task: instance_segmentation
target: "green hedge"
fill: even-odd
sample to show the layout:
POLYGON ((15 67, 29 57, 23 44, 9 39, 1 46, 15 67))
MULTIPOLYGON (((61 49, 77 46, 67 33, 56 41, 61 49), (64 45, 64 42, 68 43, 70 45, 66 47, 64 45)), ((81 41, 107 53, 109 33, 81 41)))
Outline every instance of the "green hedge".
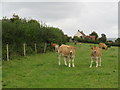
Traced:
POLYGON ((28 20, 20 18, 18 15, 13 15, 13 17, 9 19, 5 18, 2 19, 2 48, 3 46, 2 50, 3 54, 2 52, 3 59, 6 59, 6 44, 9 44, 10 58, 11 59, 18 56, 22 56, 23 54, 23 43, 26 43, 27 45, 27 52, 26 50, 27 55, 33 54, 35 53, 34 50, 34 43, 38 44, 37 45, 38 54, 39 53, 43 53, 44 48, 44 44, 47 43, 48 45, 47 50, 50 51, 51 51, 51 46, 50 44, 51 42, 59 44, 65 43, 69 40, 68 39, 61 29, 55 27, 51 27, 41 23, 39 23, 39 21, 31 19, 32 20, 28 20))
MULTIPOLYGON (((88 39, 83 39, 76 37, 74 38, 73 39, 73 40, 84 43, 89 43, 98 44, 102 41, 98 40, 94 40, 88 39)), ((103 42, 107 45, 114 46, 119 46, 120 48, 120 43, 114 42, 113 43, 103 42)))

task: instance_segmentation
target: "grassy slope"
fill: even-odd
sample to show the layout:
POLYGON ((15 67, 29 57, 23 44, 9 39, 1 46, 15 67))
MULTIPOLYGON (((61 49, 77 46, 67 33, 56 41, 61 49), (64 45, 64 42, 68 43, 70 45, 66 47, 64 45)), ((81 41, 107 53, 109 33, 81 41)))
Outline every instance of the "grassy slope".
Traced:
POLYGON ((102 62, 102 66, 98 68, 95 67, 95 63, 93 66, 94 67, 90 69, 89 67, 90 61, 89 52, 90 54, 90 44, 84 44, 80 45, 76 45, 77 49, 76 57, 75 62, 76 67, 74 68, 70 67, 70 68, 65 66, 63 60, 61 60, 62 65, 60 66, 58 66, 57 53, 53 53, 51 52, 44 54, 40 54, 29 56, 22 58, 19 60, 13 60, 8 62, 4 61, 3 64, 3 87, 20 88, 24 87, 25 88, 29 87, 30 88, 114 88, 118 87, 118 51, 117 47, 112 47, 108 50, 107 51, 103 50, 102 62))

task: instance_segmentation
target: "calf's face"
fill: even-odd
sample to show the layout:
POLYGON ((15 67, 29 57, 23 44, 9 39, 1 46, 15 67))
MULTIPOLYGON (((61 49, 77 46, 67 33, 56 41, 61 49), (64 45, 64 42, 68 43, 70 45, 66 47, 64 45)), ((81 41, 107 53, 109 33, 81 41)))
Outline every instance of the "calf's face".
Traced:
POLYGON ((91 48, 92 53, 95 54, 97 53, 97 49, 95 45, 94 47, 91 48))

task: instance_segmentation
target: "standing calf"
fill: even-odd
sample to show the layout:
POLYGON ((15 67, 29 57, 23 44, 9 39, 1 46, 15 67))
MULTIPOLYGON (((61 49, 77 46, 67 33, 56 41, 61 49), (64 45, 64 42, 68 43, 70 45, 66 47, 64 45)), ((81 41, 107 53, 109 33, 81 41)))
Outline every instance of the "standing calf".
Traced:
POLYGON ((92 66, 93 60, 97 61, 96 62, 96 67, 101 66, 101 56, 102 56, 101 52, 101 48, 95 46, 91 48, 91 60, 90 69, 92 66))
POLYGON ((104 43, 99 43, 99 48, 101 48, 107 50, 108 48, 106 44, 104 43))
POLYGON ((64 56, 64 61, 65 65, 67 65, 66 60, 67 58, 68 60, 69 65, 67 66, 71 67, 70 61, 72 60, 72 66, 75 67, 74 62, 75 56, 75 52, 76 48, 72 46, 66 45, 61 45, 58 50, 59 55, 58 58, 58 63, 60 66, 60 60, 61 56, 64 56))
POLYGON ((51 43, 51 45, 54 49, 55 52, 58 52, 59 45, 54 43, 51 43))

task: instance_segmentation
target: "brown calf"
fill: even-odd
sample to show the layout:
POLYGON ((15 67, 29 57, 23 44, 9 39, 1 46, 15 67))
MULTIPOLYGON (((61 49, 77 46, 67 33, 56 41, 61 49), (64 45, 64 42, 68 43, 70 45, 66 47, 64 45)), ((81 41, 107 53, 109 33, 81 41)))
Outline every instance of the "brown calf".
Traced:
POLYGON ((101 52, 101 48, 95 46, 91 48, 91 52, 90 57, 91 55, 91 60, 90 69, 92 66, 93 60, 97 61, 96 62, 96 67, 101 66, 101 59, 102 53, 101 52))
POLYGON ((67 66, 71 67, 70 61, 72 58, 72 66, 75 67, 74 63, 75 55, 76 48, 72 46, 66 45, 61 45, 58 50, 59 55, 58 58, 58 63, 60 66, 60 57, 63 56, 64 56, 64 61, 65 65, 67 65, 66 60, 67 58, 68 60, 69 65, 67 66))
POLYGON ((106 44, 104 43, 99 43, 99 48, 107 50, 108 48, 106 44))
POLYGON ((51 45, 54 49, 55 52, 58 52, 59 45, 54 43, 51 43, 51 45))

